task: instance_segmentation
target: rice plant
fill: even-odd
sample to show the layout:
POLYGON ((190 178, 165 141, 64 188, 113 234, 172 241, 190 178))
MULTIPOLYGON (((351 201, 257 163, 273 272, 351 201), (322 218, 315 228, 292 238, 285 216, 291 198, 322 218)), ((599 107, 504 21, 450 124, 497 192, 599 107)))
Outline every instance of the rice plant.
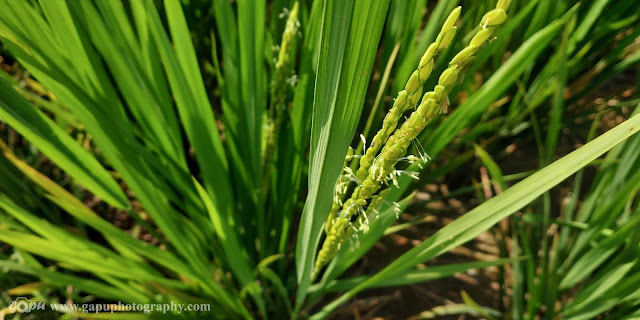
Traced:
MULTIPOLYGON (((637 217, 639 117, 627 110, 638 104, 632 92, 598 110, 573 111, 603 86, 635 71, 640 58, 637 42, 640 18, 632 1, 390 0, 118 1, 0 0, 0 260, 0 319, 94 318, 317 319, 340 317, 339 310, 366 290, 427 282, 476 268, 500 267, 510 291, 496 309, 478 305, 468 293, 461 294, 464 305, 428 306, 420 317, 460 313, 508 319, 588 319, 603 315, 622 319, 639 315, 637 217), (427 183, 444 180, 476 160, 476 154, 499 192, 475 197, 483 202, 370 274, 354 274, 355 267, 378 241, 407 227, 400 217, 407 207, 420 207, 414 196, 427 183), (500 233, 501 259, 423 267, 488 230, 500 233), (538 166, 509 181, 494 160, 497 149, 523 141, 534 141, 538 166), (556 146, 577 113, 579 118, 595 117, 593 129, 581 146, 561 154, 556 146), (49 304, 80 305, 79 309, 20 311, 13 307, 20 296, 49 304), (554 187, 566 180, 575 188, 559 216, 551 203, 554 187), (207 305, 211 310, 126 310, 121 303, 153 306, 162 304, 207 305), (596 130, 601 113, 618 111, 626 118, 607 130, 596 130), (580 192, 584 172, 593 166, 598 170, 588 192, 580 192), (106 306, 96 315, 95 305, 106 306)), ((481 190, 474 185, 463 187, 457 194, 481 190)))

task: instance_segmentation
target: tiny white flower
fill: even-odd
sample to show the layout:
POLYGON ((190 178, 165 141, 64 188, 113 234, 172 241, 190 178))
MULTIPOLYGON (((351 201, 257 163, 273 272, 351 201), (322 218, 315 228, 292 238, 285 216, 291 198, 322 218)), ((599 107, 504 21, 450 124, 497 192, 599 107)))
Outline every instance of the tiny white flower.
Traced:
POLYGON ((277 16, 281 19, 286 18, 288 18, 288 17, 290 13, 290 10, 289 12, 288 8, 283 8, 283 12, 278 15, 280 16, 277 16))

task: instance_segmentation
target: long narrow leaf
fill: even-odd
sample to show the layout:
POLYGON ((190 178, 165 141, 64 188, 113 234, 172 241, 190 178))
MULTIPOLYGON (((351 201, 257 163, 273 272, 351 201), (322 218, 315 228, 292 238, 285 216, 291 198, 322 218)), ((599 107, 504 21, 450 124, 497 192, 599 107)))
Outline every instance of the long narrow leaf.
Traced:
POLYGON ((510 188, 501 194, 489 200, 443 228, 427 240, 403 255, 377 274, 348 292, 324 308, 312 318, 317 319, 323 318, 340 304, 352 297, 357 293, 379 282, 399 274, 418 264, 442 254, 453 248, 470 240, 502 219, 509 216, 601 155, 619 143, 640 130, 640 116, 637 115, 628 120, 582 147, 548 166, 510 188))

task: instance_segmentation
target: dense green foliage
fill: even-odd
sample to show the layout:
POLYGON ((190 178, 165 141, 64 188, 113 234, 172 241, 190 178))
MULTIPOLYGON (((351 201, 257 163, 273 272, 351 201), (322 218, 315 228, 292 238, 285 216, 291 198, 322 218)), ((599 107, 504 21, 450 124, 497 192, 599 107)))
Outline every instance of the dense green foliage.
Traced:
MULTIPOLYGON (((640 118, 632 92, 606 91, 604 85, 617 81, 633 87, 640 80, 632 77, 640 61, 640 18, 635 1, 519 0, 297 0, 130 1, 0 0, 0 40, 4 71, 0 71, 0 290, 0 318, 11 300, 21 295, 48 302, 76 301, 142 303, 210 303, 215 312, 170 314, 122 312, 101 314, 100 318, 141 319, 160 317, 244 319, 326 318, 363 290, 431 281, 475 268, 498 266, 510 291, 496 309, 478 306, 465 292, 465 303, 428 311, 421 315, 468 313, 508 319, 590 319, 604 314, 613 320, 640 316, 640 221, 640 135, 640 118), (434 181, 446 183, 455 172, 467 177, 479 167, 487 168, 488 181, 459 186, 448 197, 474 195, 482 203, 372 274, 345 275, 383 236, 405 229, 399 213, 415 203, 413 192, 434 181), (497 235, 502 259, 422 268, 424 264, 489 230, 497 235), (501 166, 514 155, 504 150, 521 145, 535 166, 515 165, 517 174, 504 175, 501 166), (603 129, 601 116, 612 113, 627 119, 603 129), (561 148, 564 129, 572 134, 571 152, 561 148), (561 198, 555 187, 566 180, 573 192, 561 198), (336 196, 334 186, 354 180, 336 196), (581 122, 592 124, 588 134, 582 134, 581 122), (128 227, 115 222, 114 216, 125 217, 128 227), (583 107, 588 100, 606 101, 583 107), (343 205, 340 197, 353 194, 343 205)), ((14 314, 16 319, 51 318, 51 313, 14 314)), ((89 318, 97 315, 73 312, 65 317, 89 318)))

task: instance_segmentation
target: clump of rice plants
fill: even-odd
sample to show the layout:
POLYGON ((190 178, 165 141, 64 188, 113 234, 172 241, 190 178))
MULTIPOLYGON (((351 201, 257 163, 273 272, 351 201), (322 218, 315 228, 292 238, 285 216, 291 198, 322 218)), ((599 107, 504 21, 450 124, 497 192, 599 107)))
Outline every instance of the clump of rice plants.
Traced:
MULTIPOLYGON (((632 232, 639 221, 637 208, 639 116, 629 110, 638 104, 633 76, 638 62, 639 17, 632 1, 419 0, 291 0, 137 1, 0 0, 0 289, 0 319, 90 318, 119 319, 175 318, 194 319, 304 319, 345 318, 344 311, 368 289, 423 284, 476 268, 500 267, 500 301, 490 305, 464 290, 453 304, 441 306, 417 303, 399 317, 468 314, 508 319, 638 317, 638 237, 632 232), (423 219, 406 219, 416 212, 433 217, 426 204, 436 196, 425 193, 424 184, 460 187, 442 197, 465 197, 474 205, 427 235, 423 219), (456 262, 432 267, 432 261, 486 232, 492 230, 501 253, 493 260, 456 262), (374 265, 365 257, 388 236, 416 229, 425 237, 410 239, 411 247, 374 265), (566 208, 555 212, 557 185, 568 179, 574 186, 566 208), (602 93, 605 84, 624 79, 631 85, 617 96, 602 93), (522 148, 539 166, 509 162, 512 150, 522 148), (605 130, 597 130, 601 114, 622 118, 605 130), (590 190, 580 192, 582 176, 597 167, 590 190), (486 169, 481 188, 474 182, 478 159, 486 169), (579 131, 586 122, 594 124, 586 136, 579 131), (163 310, 162 305, 188 307, 163 310), (144 311, 126 305, 149 306, 144 311)), ((385 308, 369 311, 387 317, 385 308)))

